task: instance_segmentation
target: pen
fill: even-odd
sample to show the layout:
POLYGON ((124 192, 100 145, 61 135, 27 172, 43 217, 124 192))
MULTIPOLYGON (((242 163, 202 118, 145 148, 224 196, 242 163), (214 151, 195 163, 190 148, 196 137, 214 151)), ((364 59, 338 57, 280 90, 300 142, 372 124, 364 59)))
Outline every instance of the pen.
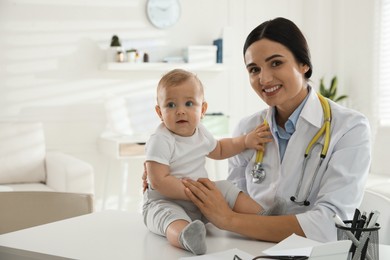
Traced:
MULTIPOLYGON (((353 259, 354 260, 360 259, 361 254, 364 246, 369 238, 370 232, 365 232, 362 236, 355 252, 353 259)), ((371 217, 371 219, 369 219, 369 222, 367 226, 368 229, 374 227, 380 214, 378 211, 374 211, 371 217)), ((367 253, 366 257, 370 260, 372 259, 370 255, 367 253)))
MULTIPOLYGON (((355 226, 351 226, 352 229, 355 229, 355 238, 359 241, 361 236, 362 230, 366 224, 365 217, 362 216, 355 224, 355 226)), ((351 252, 355 252, 356 250, 357 245, 353 244, 351 248, 351 252)))
POLYGON ((380 214, 380 212, 376 210, 375 210, 371 212, 369 216, 367 228, 371 228, 375 226, 378 218, 380 214))
POLYGON ((361 214, 359 209, 356 209, 354 214, 351 226, 352 227, 354 228, 356 226, 357 222, 359 219, 361 214))
MULTIPOLYGON (((344 230, 346 235, 348 236, 348 237, 353 243, 356 247, 359 245, 359 241, 356 238, 351 231, 347 230, 344 230)), ((345 224, 337 214, 336 213, 333 217, 334 220, 336 224, 342 227, 348 227, 345 224)))

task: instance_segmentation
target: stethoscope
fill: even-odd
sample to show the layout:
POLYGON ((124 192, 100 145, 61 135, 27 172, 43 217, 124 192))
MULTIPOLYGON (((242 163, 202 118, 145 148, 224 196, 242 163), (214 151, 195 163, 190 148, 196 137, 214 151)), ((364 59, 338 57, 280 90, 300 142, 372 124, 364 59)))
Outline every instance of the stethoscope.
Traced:
MULTIPOLYGON (((322 95, 318 94, 321 105, 323 109, 324 117, 324 122, 322 126, 316 134, 312 139, 308 145, 305 151, 303 165, 299 182, 294 196, 290 196, 290 200, 295 203, 302 206, 310 206, 310 201, 308 199, 313 187, 316 177, 329 148, 330 138, 331 109, 329 103, 322 95), (316 168, 309 187, 302 201, 297 199, 302 186, 302 184, 308 160, 310 159, 312 150, 317 145, 323 146, 320 155, 320 160, 316 168), (322 137, 320 136, 324 136, 324 144, 318 143, 318 140, 322 137)), ((263 158, 263 150, 258 150, 256 156, 256 158, 253 169, 251 173, 253 183, 260 183, 264 181, 266 174, 264 168, 262 164, 263 158)), ((266 120, 264 120, 264 124, 268 124, 266 120)))
MULTIPOLYGON (((266 176, 266 174, 264 168, 262 164, 263 158, 263 150, 258 150, 256 154, 256 157, 253 169, 251 172, 252 180, 253 183, 259 183, 263 182, 266 176)), ((265 118, 263 124, 267 126, 268 126, 268 123, 265 118)))

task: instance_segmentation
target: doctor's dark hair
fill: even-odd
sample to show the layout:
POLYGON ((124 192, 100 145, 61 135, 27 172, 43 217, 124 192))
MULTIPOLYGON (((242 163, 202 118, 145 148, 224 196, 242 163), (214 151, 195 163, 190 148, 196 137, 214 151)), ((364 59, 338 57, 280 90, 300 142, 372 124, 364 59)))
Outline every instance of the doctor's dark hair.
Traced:
POLYGON ((310 78, 312 74, 312 66, 310 58, 310 53, 307 42, 303 34, 297 26, 291 21, 281 17, 279 17, 272 20, 267 21, 261 24, 252 30, 247 37, 243 49, 244 56, 249 46, 255 42, 265 38, 266 39, 279 43, 283 45, 292 52, 297 62, 309 66, 309 70, 305 74, 306 79, 310 78))

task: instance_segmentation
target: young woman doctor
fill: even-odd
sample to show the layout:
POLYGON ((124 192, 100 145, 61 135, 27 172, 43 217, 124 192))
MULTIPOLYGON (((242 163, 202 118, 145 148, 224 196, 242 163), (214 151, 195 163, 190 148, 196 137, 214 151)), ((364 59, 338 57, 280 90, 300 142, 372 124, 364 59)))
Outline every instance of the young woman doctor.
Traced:
POLYGON ((222 196, 209 179, 200 179, 198 181, 184 180, 187 195, 210 221, 219 228, 242 234, 255 239, 278 242, 294 233, 319 241, 331 241, 337 239, 336 230, 332 217, 337 214, 344 219, 351 219, 353 213, 362 200, 364 186, 370 163, 370 130, 368 121, 362 114, 339 105, 320 96, 308 83, 313 68, 307 43, 302 33, 292 21, 282 18, 277 18, 261 24, 248 35, 243 49, 245 64, 252 88, 261 99, 268 104, 269 108, 242 119, 234 132, 234 136, 242 135, 263 123, 264 154, 259 154, 253 150, 247 150, 229 160, 229 180, 233 181, 238 187, 245 191, 265 208, 270 207, 276 199, 284 199, 287 214, 282 216, 262 216, 236 213, 229 208, 222 196), (268 142, 271 135, 272 141, 268 142))

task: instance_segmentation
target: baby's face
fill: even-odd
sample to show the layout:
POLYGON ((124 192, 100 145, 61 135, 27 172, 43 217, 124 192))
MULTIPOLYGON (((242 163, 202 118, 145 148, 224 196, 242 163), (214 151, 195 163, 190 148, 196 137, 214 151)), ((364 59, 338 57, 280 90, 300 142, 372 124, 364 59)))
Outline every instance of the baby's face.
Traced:
POLYGON ((158 106, 156 107, 156 111, 168 129, 175 134, 182 136, 192 136, 201 119, 202 116, 205 112, 207 107, 203 100, 203 94, 201 87, 197 81, 193 79, 190 79, 176 86, 168 86, 160 90, 158 94, 158 106))

